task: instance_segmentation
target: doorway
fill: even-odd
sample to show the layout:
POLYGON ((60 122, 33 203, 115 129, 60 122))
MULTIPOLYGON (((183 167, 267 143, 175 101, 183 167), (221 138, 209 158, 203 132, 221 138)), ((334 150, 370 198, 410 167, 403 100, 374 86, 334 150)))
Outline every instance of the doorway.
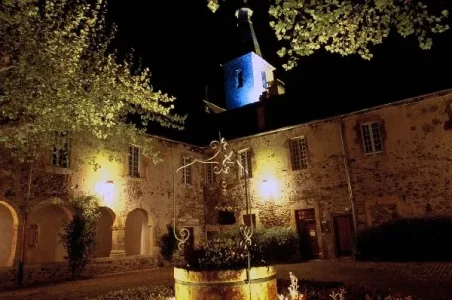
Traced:
POLYGON ((351 215, 338 215, 333 217, 334 233, 336 249, 336 256, 351 256, 353 253, 353 246, 352 239, 354 230, 353 227, 353 220, 351 215))
POLYGON ((315 213, 315 209, 310 209, 295 210, 295 214, 296 220, 299 237, 300 249, 300 253, 301 259, 306 260, 319 258, 319 249, 317 232, 316 227, 315 213))

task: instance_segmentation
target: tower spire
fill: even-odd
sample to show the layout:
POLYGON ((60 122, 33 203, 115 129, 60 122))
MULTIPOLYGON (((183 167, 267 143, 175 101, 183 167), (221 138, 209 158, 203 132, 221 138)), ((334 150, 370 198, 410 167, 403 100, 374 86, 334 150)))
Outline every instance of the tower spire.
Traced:
POLYGON ((241 50, 242 54, 248 53, 252 51, 258 55, 262 57, 262 55, 259 44, 256 37, 251 19, 253 12, 248 6, 246 0, 243 0, 244 3, 242 7, 236 11, 236 16, 238 19, 238 27, 239 33, 241 40, 241 50))

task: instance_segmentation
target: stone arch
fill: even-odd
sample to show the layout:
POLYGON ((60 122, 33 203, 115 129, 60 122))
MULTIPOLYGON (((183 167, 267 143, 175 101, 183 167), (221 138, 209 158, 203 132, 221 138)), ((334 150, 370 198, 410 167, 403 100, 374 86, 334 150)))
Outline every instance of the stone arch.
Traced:
POLYGON ((29 215, 27 229, 27 237, 33 228, 39 228, 38 236, 33 243, 27 243, 27 258, 28 264, 35 264, 51 262, 63 261, 66 254, 66 252, 63 246, 60 242, 59 234, 62 232, 63 226, 63 221, 67 222, 73 219, 71 212, 67 207, 63 206, 64 202, 59 199, 53 199, 41 202, 34 206, 29 215))
POLYGON ((16 210, 9 204, 3 201, 0 201, 0 233, 1 231, 0 240, 0 267, 12 266, 15 255, 17 242, 18 226, 18 216, 16 210))
POLYGON ((95 253, 95 257, 109 257, 112 249, 112 228, 116 218, 115 214, 110 208, 106 207, 100 207, 99 209, 100 215, 96 225, 96 234, 98 242, 96 248, 95 253))
POLYGON ((134 208, 127 216, 125 226, 125 236, 124 243, 126 255, 148 255, 153 253, 154 239, 154 235, 155 227, 153 221, 152 214, 150 214, 145 210, 141 208, 134 208))

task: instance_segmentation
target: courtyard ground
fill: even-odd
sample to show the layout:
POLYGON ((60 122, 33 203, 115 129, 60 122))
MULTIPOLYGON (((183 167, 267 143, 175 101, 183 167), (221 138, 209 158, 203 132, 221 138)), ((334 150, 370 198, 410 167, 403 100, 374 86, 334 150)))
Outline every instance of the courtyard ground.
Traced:
MULTIPOLYGON (((282 265, 277 265, 278 278, 288 279, 290 270, 300 279, 311 279, 324 282, 333 281, 341 281, 349 284, 366 285, 386 289, 390 288, 394 291, 398 291, 408 294, 420 296, 424 299, 452 299, 452 263, 378 263, 345 261, 312 261, 303 263, 282 265)), ((0 292, 0 299, 8 300, 17 299, 30 299, 35 300, 48 299, 52 300, 61 299, 83 299, 116 290, 141 286, 156 285, 173 286, 173 270, 169 267, 150 269, 149 270, 100 276, 89 279, 69 282, 65 282, 42 286, 29 287, 18 290, 13 290, 0 292)))

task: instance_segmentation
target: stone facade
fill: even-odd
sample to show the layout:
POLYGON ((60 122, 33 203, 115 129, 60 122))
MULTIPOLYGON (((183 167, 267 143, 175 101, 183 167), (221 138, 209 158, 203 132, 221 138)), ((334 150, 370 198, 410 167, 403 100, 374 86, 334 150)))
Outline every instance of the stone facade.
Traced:
MULTIPOLYGON (((447 153, 451 153, 452 139, 448 137, 450 130, 452 92, 448 91, 386 105, 326 120, 318 121, 229 141, 229 148, 235 150, 250 149, 252 154, 251 165, 251 176, 247 186, 253 205, 252 213, 256 216, 257 227, 282 226, 291 226, 298 230, 296 211, 302 209, 315 209, 315 233, 318 237, 319 257, 327 258, 337 256, 339 224, 334 219, 341 216, 349 217, 354 224, 349 228, 351 237, 352 231, 379 224, 395 218, 434 215, 452 215, 450 179, 450 158, 447 153), (378 122, 383 145, 381 154, 370 156, 364 153, 361 125, 370 122, 378 122), (289 141, 300 136, 305 138, 307 149, 307 169, 292 171, 289 141)), ((214 208, 227 204, 232 205, 239 223, 243 223, 245 196, 245 179, 239 179, 238 173, 228 175, 228 195, 223 197, 217 185, 207 186, 205 195, 207 210, 208 231, 222 230, 216 225, 217 213, 214 208)))
POLYGON ((98 195, 102 214, 97 228, 100 241, 96 254, 100 257, 132 255, 150 255, 155 258, 158 256, 158 242, 160 235, 166 232, 166 226, 173 221, 173 196, 176 200, 178 226, 193 227, 195 245, 204 239, 204 216, 202 174, 202 168, 197 165, 191 166, 191 184, 183 184, 182 179, 182 172, 172 172, 182 165, 182 158, 194 159, 201 156, 200 148, 155 137, 152 142, 161 162, 156 164, 140 155, 140 178, 130 177, 128 173, 128 159, 126 153, 121 161, 111 160, 101 151, 95 152, 94 160, 98 165, 97 169, 82 157, 91 150, 78 146, 71 147, 71 168, 52 167, 50 158, 35 165, 32 172, 30 205, 26 206, 25 197, 29 171, 27 167, 19 164, 2 154, 1 161, 0 202, 1 230, 7 233, 1 237, 2 253, 0 267, 14 266, 20 261, 23 245, 25 251, 24 256, 26 265, 43 264, 64 261, 65 251, 59 241, 58 234, 61 230, 62 222, 72 219, 72 213, 66 204, 66 200, 71 195, 98 195), (25 216, 27 220, 25 243, 22 243, 22 231, 25 216))
POLYGON ((24 200, 29 169, 2 155, 0 214, 2 235, 0 262, 3 266, 15 266, 21 257, 23 217, 28 214, 25 247, 25 265, 39 265, 63 260, 64 254, 57 240, 57 234, 62 220, 68 220, 73 216, 64 201, 71 194, 97 194, 101 197, 102 215, 98 230, 102 242, 97 252, 98 257, 144 255, 156 258, 158 254, 158 239, 172 220, 172 202, 174 194, 177 205, 177 219, 179 227, 193 227, 195 245, 201 244, 209 231, 223 230, 231 226, 218 225, 218 209, 233 210, 238 225, 244 222, 246 190, 251 201, 257 227, 290 226, 298 231, 302 239, 308 239, 319 258, 331 258, 341 254, 341 247, 350 247, 352 231, 386 222, 395 218, 432 215, 452 215, 450 179, 452 140, 449 136, 452 128, 452 91, 446 91, 332 118, 280 129, 228 141, 228 149, 239 152, 248 149, 251 156, 250 179, 243 179, 236 168, 226 176, 227 194, 222 195, 219 177, 212 183, 207 183, 205 166, 197 163, 191 167, 190 184, 182 183, 182 172, 172 172, 182 165, 183 158, 208 158, 213 149, 193 146, 154 137, 155 148, 163 162, 155 164, 145 159, 141 161, 141 178, 128 177, 127 154, 121 162, 111 161, 101 154, 95 158, 102 168, 95 170, 85 161, 68 169, 51 167, 47 161, 33 169, 32 196, 28 212, 24 200), (363 124, 377 123, 382 146, 376 155, 365 153, 363 124), (293 169, 291 140, 304 136, 306 151, 306 164, 298 170, 293 169))

